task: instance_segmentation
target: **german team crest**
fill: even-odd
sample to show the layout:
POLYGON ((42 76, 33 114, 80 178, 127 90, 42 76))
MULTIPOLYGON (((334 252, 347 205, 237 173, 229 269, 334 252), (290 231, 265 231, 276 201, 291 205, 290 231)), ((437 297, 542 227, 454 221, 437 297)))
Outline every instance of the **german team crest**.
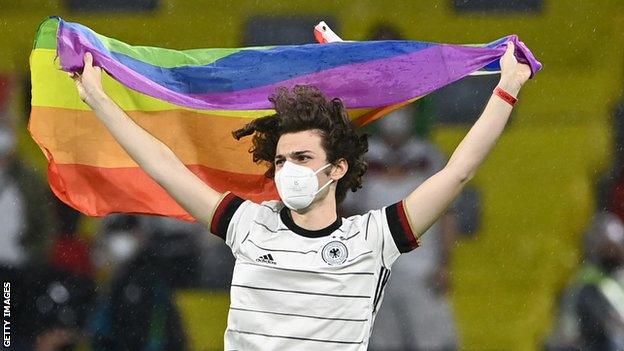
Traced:
POLYGON ((345 262, 348 255, 348 251, 346 246, 342 242, 338 241, 333 241, 328 243, 323 247, 322 252, 322 257, 324 261, 330 265, 339 265, 345 262))

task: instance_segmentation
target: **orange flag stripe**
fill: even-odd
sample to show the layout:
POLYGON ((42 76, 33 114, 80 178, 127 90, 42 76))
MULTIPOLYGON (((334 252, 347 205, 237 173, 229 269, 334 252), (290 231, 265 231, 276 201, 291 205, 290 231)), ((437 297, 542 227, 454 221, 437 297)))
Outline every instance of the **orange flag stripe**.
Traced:
MULTIPOLYGON (((48 176, 52 190, 60 199, 74 207, 89 210, 86 214, 92 216, 102 216, 115 212, 143 214, 158 214, 185 220, 195 220, 178 205, 163 189, 138 167, 116 168, 107 168, 67 164, 56 164, 52 159, 48 168, 48 176)), ((240 174, 212 169, 204 166, 190 165, 189 169, 217 191, 224 192, 229 190, 236 194, 246 194, 248 199, 259 202, 278 198, 275 188, 274 182, 261 175, 240 174), (231 181, 236 178, 236 182, 231 181)))
MULTIPOLYGON (((147 111, 126 111, 132 119, 171 148, 184 164, 190 165, 197 164, 223 171, 242 172, 255 175, 264 174, 266 166, 254 164, 251 160, 252 156, 248 151, 251 146, 251 137, 238 141, 232 137, 231 132, 249 122, 249 119, 200 114, 185 110, 147 111)), ((42 147, 54 155, 56 164, 79 164, 100 167, 137 167, 137 165, 114 139, 94 114, 90 111, 35 106, 32 110, 29 128, 32 134, 42 147)))

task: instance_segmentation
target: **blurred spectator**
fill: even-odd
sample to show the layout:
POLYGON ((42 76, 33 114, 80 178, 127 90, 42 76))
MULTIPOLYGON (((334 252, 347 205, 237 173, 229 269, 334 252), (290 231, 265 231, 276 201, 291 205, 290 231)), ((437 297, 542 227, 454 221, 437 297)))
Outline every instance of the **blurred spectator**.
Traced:
POLYGON ((0 276, 11 283, 13 311, 19 312, 12 314, 12 350, 72 350, 80 340, 81 330, 94 299, 94 284, 88 277, 66 270, 61 263, 58 268, 50 265, 49 258, 50 239, 56 228, 50 205, 52 196, 40 177, 14 153, 16 138, 8 118, 0 121, 0 237, 2 241, 0 248, 0 276))
POLYGON ((380 22, 373 26, 370 32, 369 36, 370 40, 402 40, 403 36, 399 28, 394 25, 387 23, 380 22))
POLYGON ((235 260, 229 248, 222 239, 214 235, 206 233, 202 235, 202 240, 200 240, 202 253, 200 257, 200 268, 201 266, 200 282, 201 286, 210 289, 219 289, 229 291, 231 283, 235 260))
POLYGON ((229 247, 219 238, 209 233, 204 225, 197 223, 192 223, 164 217, 148 216, 142 216, 141 225, 150 237, 162 238, 159 240, 176 240, 182 238, 196 250, 197 256, 192 258, 194 262, 185 265, 180 262, 173 268, 186 269, 192 266, 198 269, 193 272, 178 272, 177 276, 190 276, 186 286, 200 286, 204 288, 229 289, 234 265, 234 258, 229 247))
MULTIPOLYGON (((453 214, 446 214, 421 237, 421 247, 413 252, 400 256, 393 266, 391 278, 386 289, 385 296, 375 321, 370 343, 370 350, 448 350, 457 348, 455 325, 446 295, 449 285, 448 266, 451 246, 454 240, 455 228, 455 220, 453 214)), ((393 112, 378 122, 379 129, 377 135, 370 138, 368 155, 369 169, 366 179, 366 187, 349 196, 344 206, 348 212, 357 213, 391 204, 404 198, 413 190, 444 166, 446 160, 435 147, 425 140, 413 137, 411 132, 414 127, 413 107, 411 106, 393 112)))
POLYGON ((14 154, 14 147, 16 142, 14 132, 7 122, 0 121, 0 224, 0 236, 4 245, 0 245, 0 266, 20 267, 29 261, 40 263, 45 261, 43 253, 48 244, 50 235, 54 229, 49 206, 49 192, 39 177, 20 160, 14 154))
MULTIPOLYGON (((446 294, 449 288, 449 277, 448 270, 451 247, 455 237, 457 220, 453 213, 446 213, 420 239, 420 248, 409 254, 402 255, 392 266, 392 276, 387 285, 383 302, 375 320, 370 342, 370 350, 452 350, 457 348, 455 325, 446 294)), ((426 129, 422 125, 430 125, 429 120, 425 121, 426 113, 416 119, 415 104, 411 104, 393 112, 378 122, 379 132, 369 140, 369 150, 367 157, 369 168, 365 181, 367 185, 348 198, 344 206, 349 214, 358 213, 385 206, 403 199, 427 179, 445 166, 445 159, 441 152, 425 139, 426 129), (415 137, 415 130, 420 130, 420 137, 415 137)), ((371 31, 370 40, 404 40, 399 29, 392 24, 378 23, 371 31)))
POLYGON ((98 277, 105 281, 109 278, 117 273, 119 269, 135 256, 139 249, 143 247, 147 239, 141 227, 139 217, 130 215, 109 215, 102 222, 100 231, 97 233, 92 253, 92 259, 95 267, 98 272, 98 277))
POLYGON ((58 227, 57 234, 52 245, 50 256, 51 264, 57 268, 64 269, 78 275, 82 275, 91 277, 93 272, 90 254, 90 249, 89 244, 82 239, 77 231, 77 227, 81 214, 77 211, 61 202, 57 198, 54 202, 55 206, 55 210, 58 220, 58 227))
POLYGON ((176 288, 182 288, 195 287, 199 286, 202 278, 203 269, 200 269, 200 258, 206 256, 200 249, 204 238, 212 236, 207 233, 205 227, 199 223, 192 223, 165 217, 149 216, 143 216, 141 224, 148 236, 156 240, 153 242, 158 244, 159 255, 165 258, 175 259, 176 264, 170 267, 171 272, 172 282, 176 288))
POLYGON ((147 220, 151 225, 146 227, 138 217, 123 215, 109 216, 104 222, 99 245, 97 250, 99 263, 104 262, 114 268, 113 277, 109 288, 101 298, 90 324, 94 350, 187 350, 186 336, 177 307, 174 302, 174 288, 192 286, 196 280, 198 253, 193 235, 181 229, 184 225, 176 226, 166 220, 164 222, 147 220))
POLYGON ((17 266, 23 264, 26 260, 27 253, 21 244, 22 235, 27 222, 25 214, 25 200, 15 178, 12 173, 11 164, 12 160, 11 156, 15 141, 13 133, 8 126, 0 126, 0 222, 3 223, 2 236, 4 244, 0 246, 0 262, 6 265, 12 265, 17 266))
POLYGON ((553 331, 546 344, 546 349, 559 351, 568 350, 624 350, 624 223, 618 217, 611 213, 598 213, 594 217, 585 234, 584 241, 583 264, 562 296, 558 314, 553 331))
POLYGON ((14 350, 73 350, 80 341, 83 334, 82 332, 88 315, 92 309, 95 301, 95 285, 91 279, 83 275, 77 275, 67 271, 46 265, 43 265, 26 270, 18 291, 15 295, 20 301, 14 310, 19 311, 14 325, 18 341, 14 350))
POLYGON ((95 298, 95 284, 91 277, 91 267, 88 245, 78 237, 76 229, 80 214, 56 199, 55 206, 59 231, 49 253, 49 262, 34 262, 19 269, 21 273, 16 282, 16 307, 20 312, 16 320, 17 339, 16 350, 72 350, 84 343, 83 330, 88 315, 94 306, 95 298))

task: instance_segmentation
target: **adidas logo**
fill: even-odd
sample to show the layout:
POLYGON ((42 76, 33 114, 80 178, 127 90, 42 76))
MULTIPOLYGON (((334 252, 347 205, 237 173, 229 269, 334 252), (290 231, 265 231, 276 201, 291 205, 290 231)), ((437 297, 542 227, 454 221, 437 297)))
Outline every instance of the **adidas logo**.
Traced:
POLYGON ((273 258, 271 254, 267 254, 267 255, 260 256, 256 261, 262 263, 266 263, 276 265, 276 263, 273 258))

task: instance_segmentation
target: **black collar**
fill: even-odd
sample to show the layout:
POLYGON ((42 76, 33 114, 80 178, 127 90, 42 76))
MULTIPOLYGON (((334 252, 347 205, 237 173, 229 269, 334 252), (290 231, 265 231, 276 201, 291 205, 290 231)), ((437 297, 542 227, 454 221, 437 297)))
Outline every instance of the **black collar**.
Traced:
POLYGON ((280 217, 282 221, 286 226, 290 230, 295 233, 302 236, 311 238, 315 238, 327 236, 331 234, 342 226, 342 219, 338 216, 336 220, 331 224, 323 229, 317 230, 308 230, 303 228, 299 226, 294 222, 292 218, 289 209, 284 206, 280 212, 280 217))

